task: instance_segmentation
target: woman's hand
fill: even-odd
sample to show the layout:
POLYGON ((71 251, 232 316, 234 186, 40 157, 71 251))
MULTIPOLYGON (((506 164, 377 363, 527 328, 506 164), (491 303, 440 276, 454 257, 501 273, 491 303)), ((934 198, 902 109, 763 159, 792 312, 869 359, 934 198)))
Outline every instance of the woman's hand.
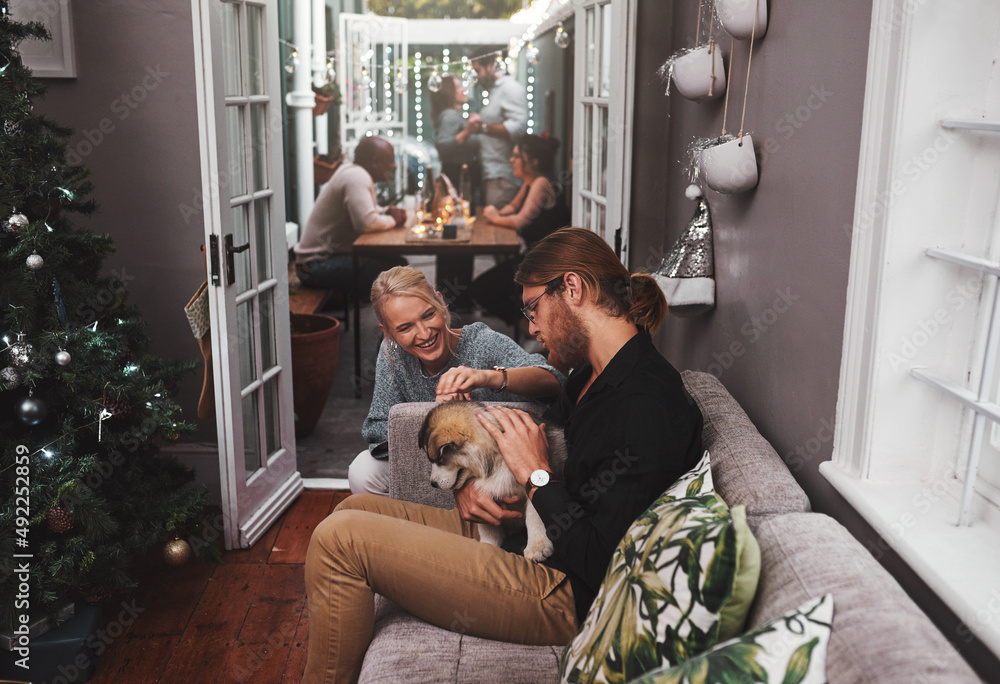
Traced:
POLYGON ((483 217, 488 221, 494 222, 501 214, 494 205, 487 205, 483 210, 483 217))
POLYGON ((468 399, 468 393, 475 389, 482 388, 494 389, 502 383, 502 374, 497 371, 476 369, 460 366, 447 370, 440 378, 436 389, 437 401, 446 401, 458 398, 468 399), (441 397, 451 395, 466 395, 462 397, 452 397, 452 399, 445 399, 441 397))
POLYGON ((495 526, 499 526, 503 520, 514 519, 522 517, 522 513, 507 508, 521 499, 518 495, 506 497, 499 504, 481 490, 473 479, 468 481, 461 489, 454 492, 455 501, 461 517, 467 521, 495 526))
POLYGON ((543 424, 536 424, 530 415, 522 411, 493 405, 486 410, 496 419, 496 423, 481 412, 477 417, 480 422, 496 441, 506 464, 518 482, 522 484, 526 483, 532 472, 538 469, 550 470, 547 438, 543 424))

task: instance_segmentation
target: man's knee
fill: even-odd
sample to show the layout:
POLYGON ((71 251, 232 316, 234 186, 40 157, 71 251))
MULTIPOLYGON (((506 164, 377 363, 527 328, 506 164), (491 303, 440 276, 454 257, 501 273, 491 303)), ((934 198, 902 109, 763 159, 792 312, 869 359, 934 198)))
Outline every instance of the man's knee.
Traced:
POLYGON ((373 509, 375 503, 382 498, 377 495, 366 493, 358 493, 347 497, 334 509, 334 513, 341 511, 369 511, 373 509))

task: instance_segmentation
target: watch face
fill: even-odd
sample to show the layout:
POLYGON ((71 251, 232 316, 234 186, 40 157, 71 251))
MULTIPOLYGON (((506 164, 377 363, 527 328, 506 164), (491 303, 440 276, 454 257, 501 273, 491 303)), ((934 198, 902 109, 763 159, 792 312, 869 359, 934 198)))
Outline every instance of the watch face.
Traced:
POLYGON ((530 476, 531 483, 538 487, 546 485, 549 481, 549 474, 547 471, 539 469, 532 472, 530 476))

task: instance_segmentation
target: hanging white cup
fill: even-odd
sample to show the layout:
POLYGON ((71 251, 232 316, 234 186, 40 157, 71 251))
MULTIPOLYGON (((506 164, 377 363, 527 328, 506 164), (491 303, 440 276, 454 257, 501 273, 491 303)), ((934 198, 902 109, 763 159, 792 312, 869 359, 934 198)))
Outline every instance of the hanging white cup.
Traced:
POLYGON ((717 98, 724 94, 726 87, 726 75, 721 51, 717 44, 711 43, 685 53, 674 60, 672 76, 674 84, 681 95, 691 100, 698 101, 717 98))
POLYGON ((706 183, 713 189, 721 193, 737 193, 751 189, 757 185, 759 177, 756 157, 751 136, 747 134, 741 138, 735 138, 719 145, 701 150, 701 167, 706 183))
POLYGON ((768 19, 767 0, 715 0, 716 13, 725 31, 738 40, 748 40, 752 37, 761 38, 766 32, 768 19), (754 27, 755 13, 756 15, 756 27, 754 27))

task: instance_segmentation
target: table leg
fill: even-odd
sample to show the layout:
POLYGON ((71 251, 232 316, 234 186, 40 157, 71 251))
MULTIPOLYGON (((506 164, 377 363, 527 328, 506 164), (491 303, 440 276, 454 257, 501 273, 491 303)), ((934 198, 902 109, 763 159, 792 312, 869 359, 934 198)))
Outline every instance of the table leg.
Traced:
POLYGON ((353 285, 352 289, 354 304, 354 374, 353 379, 355 398, 358 399, 361 397, 361 384, 362 380, 361 371, 361 344, 360 311, 359 270, 358 255, 352 252, 352 269, 353 285))

